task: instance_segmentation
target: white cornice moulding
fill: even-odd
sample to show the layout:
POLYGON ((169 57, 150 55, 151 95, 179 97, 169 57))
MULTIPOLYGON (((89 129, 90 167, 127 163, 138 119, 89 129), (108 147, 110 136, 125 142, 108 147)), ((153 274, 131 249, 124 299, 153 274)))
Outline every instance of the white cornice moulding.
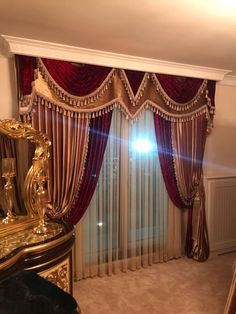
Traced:
POLYGON ((89 64, 133 70, 148 72, 174 75, 192 77, 212 80, 221 81, 226 74, 230 72, 229 70, 219 69, 192 65, 147 58, 96 50, 60 44, 29 39, 5 35, 1 35, 2 41, 3 53, 9 57, 15 54, 26 55, 62 60, 89 64))
POLYGON ((236 76, 230 75, 225 75, 224 79, 223 80, 218 82, 219 85, 232 86, 236 86, 236 76))

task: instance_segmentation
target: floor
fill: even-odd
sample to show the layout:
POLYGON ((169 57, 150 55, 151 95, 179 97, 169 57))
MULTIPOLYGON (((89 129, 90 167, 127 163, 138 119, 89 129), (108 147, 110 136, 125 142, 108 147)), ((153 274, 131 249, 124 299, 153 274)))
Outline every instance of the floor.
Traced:
POLYGON ((222 314, 233 274, 233 265, 236 260, 236 252, 218 256, 210 257, 208 261, 200 263, 187 258, 183 258, 156 265, 133 272, 121 273, 109 277, 86 279, 75 283, 74 288, 74 295, 80 307, 83 314, 111 314, 147 314, 152 314, 156 313, 163 314, 181 313, 185 314, 222 314))

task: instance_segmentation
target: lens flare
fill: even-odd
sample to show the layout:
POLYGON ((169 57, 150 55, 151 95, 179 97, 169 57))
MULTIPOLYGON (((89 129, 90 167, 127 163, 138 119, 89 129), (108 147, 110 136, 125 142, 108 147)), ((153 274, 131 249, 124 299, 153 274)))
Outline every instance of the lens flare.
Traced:
POLYGON ((154 148, 154 145, 149 141, 151 140, 145 139, 137 139, 132 142, 132 150, 140 153, 147 153, 151 152, 154 148))

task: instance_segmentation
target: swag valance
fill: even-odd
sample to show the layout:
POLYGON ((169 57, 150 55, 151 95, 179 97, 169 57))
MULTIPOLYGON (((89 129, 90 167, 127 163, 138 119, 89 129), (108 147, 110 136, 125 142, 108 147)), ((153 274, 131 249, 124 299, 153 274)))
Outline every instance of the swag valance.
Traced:
POLYGON ((35 100, 43 105, 50 106, 67 114, 89 117, 95 117, 108 112, 115 107, 119 107, 126 115, 129 119, 137 120, 141 113, 148 108, 162 116, 166 119, 172 121, 187 121, 205 113, 210 127, 214 113, 214 82, 205 80, 150 73, 88 65, 55 60, 24 57, 20 57, 21 59, 19 70, 21 102, 21 112, 30 112, 31 107, 35 100), (44 96, 40 91, 33 88, 33 92, 29 102, 30 87, 32 83, 32 78, 37 76, 37 72, 41 75, 49 87, 52 93, 52 99, 44 96), (25 62, 25 66, 21 65, 25 62))
POLYGON ((118 69, 39 58, 17 56, 20 103, 20 112, 24 120, 31 122, 35 128, 47 133, 52 141, 51 161, 49 179, 49 190, 52 206, 50 213, 53 217, 59 218, 69 212, 68 218, 72 223, 77 223, 87 209, 95 189, 99 175, 110 127, 113 108, 119 107, 129 120, 137 120, 144 110, 149 109, 153 111, 154 122, 160 162, 163 176, 169 196, 175 205, 180 208, 188 208, 189 215, 186 242, 186 251, 188 256, 192 256, 198 260, 204 260, 208 257, 209 249, 205 212, 205 207, 202 166, 207 130, 211 129, 214 113, 214 104, 215 82, 200 79, 179 77, 168 75, 118 69))

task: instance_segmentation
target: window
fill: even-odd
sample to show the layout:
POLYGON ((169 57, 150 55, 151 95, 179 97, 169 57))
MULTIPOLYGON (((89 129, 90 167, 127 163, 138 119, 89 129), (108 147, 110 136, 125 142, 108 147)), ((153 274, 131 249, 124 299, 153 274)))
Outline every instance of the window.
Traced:
POLYGON ((81 277, 97 275, 110 274, 119 270, 134 269, 154 263, 165 259, 168 204, 168 198, 160 168, 153 122, 153 115, 152 111, 146 111, 136 123, 130 123, 119 110, 114 110, 112 120, 110 133, 97 186, 89 207, 81 221, 79 234, 81 238, 78 248, 81 252, 81 277))

